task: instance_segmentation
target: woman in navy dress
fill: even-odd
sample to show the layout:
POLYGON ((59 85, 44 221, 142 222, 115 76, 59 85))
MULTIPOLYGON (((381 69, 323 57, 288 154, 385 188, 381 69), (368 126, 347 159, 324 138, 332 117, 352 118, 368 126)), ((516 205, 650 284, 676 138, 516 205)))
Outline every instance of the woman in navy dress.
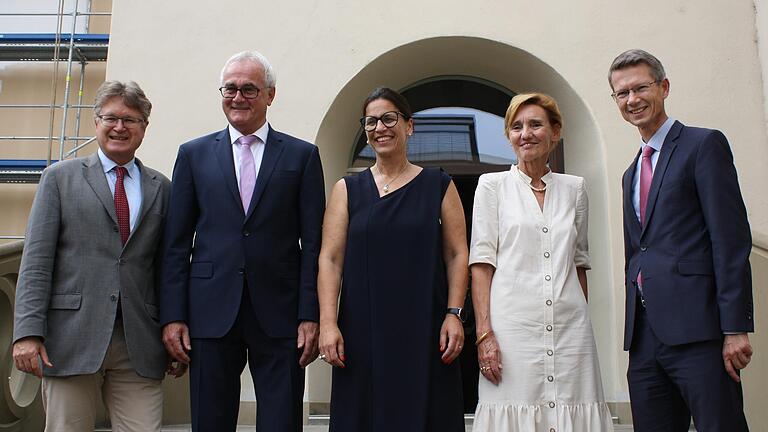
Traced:
POLYGON ((362 122, 369 143, 376 154, 376 164, 361 173, 343 178, 335 184, 325 215, 318 284, 320 308, 320 358, 333 366, 330 432, 387 431, 440 432, 464 432, 460 369, 456 359, 462 348, 464 337, 461 319, 468 277, 467 263, 468 259, 464 214, 457 190, 449 176, 439 169, 422 169, 407 160, 407 141, 413 130, 412 112, 405 98, 391 89, 379 88, 364 101, 362 122))

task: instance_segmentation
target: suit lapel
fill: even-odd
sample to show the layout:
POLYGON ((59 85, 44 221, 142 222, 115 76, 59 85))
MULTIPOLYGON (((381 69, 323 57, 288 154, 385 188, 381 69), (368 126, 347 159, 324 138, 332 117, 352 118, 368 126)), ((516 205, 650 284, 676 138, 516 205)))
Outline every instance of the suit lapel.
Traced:
POLYGON ((246 221, 250 217, 257 205, 273 172, 277 162, 283 150, 282 140, 277 133, 270 126, 259 171, 251 201, 246 217, 246 221))
POLYGON ((156 200, 160 189, 160 182, 154 174, 145 169, 142 163, 137 158, 135 162, 141 171, 141 188, 142 198, 141 211, 129 238, 128 243, 133 236, 133 235, 139 227, 143 219, 156 200))
POLYGON ((115 211, 114 198, 111 192, 102 166, 97 153, 95 153, 83 161, 83 174, 86 181, 92 189, 102 204, 116 226, 117 220, 115 211))
POLYGON ((241 200, 235 172, 234 161, 232 146, 229 134, 228 129, 225 129, 216 136, 213 148, 214 154, 222 173, 226 185, 233 197, 242 209, 241 200))
POLYGON ((648 224, 653 213, 665 172, 670 162, 673 153, 677 145, 676 140, 680 133, 682 128, 682 124, 676 121, 668 133, 660 152, 654 172, 649 192, 646 208, 646 213, 641 236, 648 224))
POLYGON ((635 211, 632 198, 633 194, 634 178, 635 176, 637 163, 641 153, 638 151, 632 163, 625 172, 623 178, 623 184, 624 218, 629 227, 633 230, 639 231, 641 227, 635 211))

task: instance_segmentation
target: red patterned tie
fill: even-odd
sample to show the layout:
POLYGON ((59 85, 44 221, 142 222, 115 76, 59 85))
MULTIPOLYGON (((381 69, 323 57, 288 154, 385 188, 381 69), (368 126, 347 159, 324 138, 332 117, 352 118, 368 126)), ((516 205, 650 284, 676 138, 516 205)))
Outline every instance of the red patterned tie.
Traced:
POLYGON ((114 168, 117 176, 114 197, 115 208, 122 244, 125 245, 130 234, 130 215, 129 206, 124 185, 124 178, 127 173, 127 168, 118 166, 114 168))

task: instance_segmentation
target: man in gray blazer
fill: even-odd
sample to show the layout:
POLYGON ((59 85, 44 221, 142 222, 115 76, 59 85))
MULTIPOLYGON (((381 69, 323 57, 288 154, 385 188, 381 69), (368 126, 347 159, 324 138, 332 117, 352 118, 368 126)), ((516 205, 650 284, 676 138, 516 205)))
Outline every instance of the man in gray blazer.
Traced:
POLYGON ((167 368, 171 374, 182 375, 185 369, 170 367, 162 341, 158 317, 156 286, 158 254, 170 188, 170 181, 160 173, 143 165, 134 155, 143 140, 152 105, 137 83, 108 81, 98 89, 94 109, 98 151, 91 156, 56 163, 43 172, 30 214, 16 295, 13 355, 17 369, 42 377, 43 400, 46 411, 46 431, 93 431, 96 400, 104 400, 114 431, 160 431, 162 416, 162 396, 161 381, 167 368))

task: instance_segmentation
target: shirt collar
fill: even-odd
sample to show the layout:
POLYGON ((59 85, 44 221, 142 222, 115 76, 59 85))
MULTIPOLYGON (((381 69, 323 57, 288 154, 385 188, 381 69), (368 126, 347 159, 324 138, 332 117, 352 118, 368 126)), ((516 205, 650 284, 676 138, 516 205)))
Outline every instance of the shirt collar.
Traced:
MULTIPOLYGON (((107 173, 115 168, 118 164, 112 160, 104 153, 100 147, 96 150, 102 166, 104 173, 107 173)), ((127 163, 121 166, 126 168, 128 172, 128 176, 134 178, 138 171, 138 166, 136 163, 136 158, 134 157, 127 163)))
POLYGON ((660 151, 668 133, 675 121, 673 118, 669 117, 653 135, 647 143, 641 140, 641 149, 647 145, 652 147, 656 152, 660 151))
MULTIPOLYGON (((533 180, 515 165, 511 165, 513 166, 509 169, 512 171, 517 171, 517 173, 520 177, 526 184, 530 185, 533 180)), ((541 180, 548 184, 552 176, 552 172, 548 167, 549 171, 542 176, 541 180)))
MULTIPOLYGON (((269 125, 267 121, 257 130, 251 134, 259 138, 262 142, 266 144, 269 131, 269 125)), ((244 135, 229 123, 228 127, 231 143, 233 146, 239 138, 244 135)))

